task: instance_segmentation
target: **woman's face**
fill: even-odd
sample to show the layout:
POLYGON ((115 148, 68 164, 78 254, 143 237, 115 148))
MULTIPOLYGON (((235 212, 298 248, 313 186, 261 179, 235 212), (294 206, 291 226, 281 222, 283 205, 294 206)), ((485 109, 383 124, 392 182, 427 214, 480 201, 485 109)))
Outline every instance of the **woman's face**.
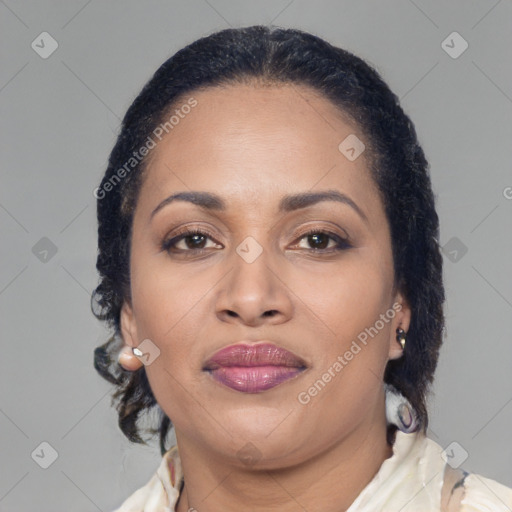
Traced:
POLYGON ((398 326, 408 329, 410 312, 400 293, 395 293, 390 231, 381 199, 369 172, 365 152, 356 157, 366 139, 357 126, 346 122, 330 102, 304 86, 259 87, 236 85, 193 93, 197 105, 181 116, 154 149, 134 214, 131 253, 131 304, 125 303, 121 314, 123 339, 133 347, 145 342, 152 362, 145 367, 151 388, 159 404, 175 426, 178 443, 187 443, 242 465, 243 453, 263 468, 279 467, 299 463, 348 439, 356 433, 367 435, 373 426, 384 421, 382 377, 388 360, 402 355, 395 331, 398 326), (204 368, 218 350, 243 342, 250 346, 271 343, 294 354, 303 364, 303 368, 277 366, 204 368), (182 199, 164 201, 174 194, 193 192, 215 195, 202 206, 182 199), (291 200, 294 195, 319 194, 330 190, 332 199, 291 200), (177 240, 185 229, 193 234, 177 240))

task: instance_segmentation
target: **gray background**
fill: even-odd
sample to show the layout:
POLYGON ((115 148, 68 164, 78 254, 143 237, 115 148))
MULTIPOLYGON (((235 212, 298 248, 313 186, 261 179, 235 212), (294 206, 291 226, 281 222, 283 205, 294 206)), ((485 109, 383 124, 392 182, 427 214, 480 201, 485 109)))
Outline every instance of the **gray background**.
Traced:
MULTIPOLYGON (((152 476, 161 459, 156 441, 151 447, 130 446, 117 426, 117 416, 110 404, 111 387, 93 369, 93 349, 106 339, 107 333, 89 311, 89 296, 97 281, 95 269, 96 243, 95 200, 91 191, 98 185, 125 110, 157 67, 179 48, 201 36, 223 28, 261 23, 303 28, 358 54, 376 67, 399 97, 414 122, 431 166, 441 223, 441 244, 445 246, 445 274, 447 293, 447 332, 431 402, 431 437, 445 448, 455 441, 455 456, 469 455, 463 467, 512 486, 512 184, 511 159, 512 65, 511 1, 341 1, 269 0, 257 2, 220 0, 161 1, 0 1, 0 42, 2 65, 0 70, 1 166, 0 211, 2 259, 0 281, 2 355, 0 359, 0 511, 110 511, 152 476), (470 44, 458 59, 449 56, 440 44, 455 30, 470 44), (59 456, 48 469, 42 469, 30 456, 43 441, 49 443, 59 456), (52 56, 42 59, 30 45, 45 30, 59 43, 52 56), (50 239, 58 252, 40 252, 50 245, 43 237, 50 239)), ((461 41, 448 42, 458 51, 461 41)))

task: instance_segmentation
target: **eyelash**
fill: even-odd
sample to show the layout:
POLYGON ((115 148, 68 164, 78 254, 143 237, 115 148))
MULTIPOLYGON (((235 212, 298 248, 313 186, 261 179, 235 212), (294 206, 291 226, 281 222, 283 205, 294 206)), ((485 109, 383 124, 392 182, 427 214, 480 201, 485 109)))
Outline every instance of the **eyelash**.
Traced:
MULTIPOLYGON (((320 229, 315 229, 313 228, 301 234, 298 240, 301 241, 302 239, 315 234, 327 235, 331 239, 337 242, 337 246, 326 249, 317 249, 315 248, 308 250, 314 253, 322 253, 326 254, 343 251, 352 247, 347 238, 343 238, 332 232, 320 229)), ((170 253, 171 251, 177 243, 186 238, 196 235, 200 235, 214 240, 214 235, 203 229, 186 229, 186 230, 169 239, 164 240, 161 245, 161 249, 170 253)), ((208 251, 208 249, 201 248, 197 249, 179 249, 176 251, 183 253, 190 253, 201 254, 208 251)))

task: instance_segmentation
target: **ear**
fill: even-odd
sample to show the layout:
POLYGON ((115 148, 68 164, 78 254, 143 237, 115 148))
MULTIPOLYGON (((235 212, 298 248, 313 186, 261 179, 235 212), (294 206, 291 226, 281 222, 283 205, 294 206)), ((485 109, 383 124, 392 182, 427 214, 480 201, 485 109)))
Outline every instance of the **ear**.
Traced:
POLYGON ((125 344, 133 348, 139 345, 137 332, 136 323, 134 316, 133 310, 130 304, 125 300, 122 306, 120 314, 120 325, 122 338, 125 344))
POLYGON ((392 305, 392 308, 396 313, 392 321, 389 343, 389 359, 397 359, 403 356, 403 350, 400 344, 396 339, 396 332, 397 328, 403 329, 406 333, 408 332, 411 320, 411 309, 407 300, 401 292, 397 292, 395 299, 392 305))
POLYGON ((139 345, 135 318, 134 317, 133 310, 129 303, 125 301, 121 309, 120 316, 120 323, 121 333, 124 344, 119 354, 118 361, 121 366, 126 370, 131 371, 136 371, 144 364, 131 350, 139 345))

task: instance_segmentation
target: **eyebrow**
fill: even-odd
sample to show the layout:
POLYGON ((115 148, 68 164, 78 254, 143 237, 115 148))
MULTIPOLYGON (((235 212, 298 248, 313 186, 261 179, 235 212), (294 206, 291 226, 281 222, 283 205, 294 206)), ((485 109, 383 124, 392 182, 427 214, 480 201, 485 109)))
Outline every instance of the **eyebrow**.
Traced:
MULTIPOLYGON (((308 207, 323 201, 336 201, 350 206, 363 219, 368 223, 368 218, 360 208, 351 198, 344 194, 335 190, 324 190, 326 191, 300 193, 284 196, 279 203, 279 213, 284 213, 308 207)), ((176 201, 182 201, 189 202, 202 208, 207 210, 226 211, 226 204, 221 197, 213 193, 198 191, 193 191, 189 192, 179 192, 171 195, 159 203, 149 216, 151 220, 156 213, 169 204, 176 201)))

